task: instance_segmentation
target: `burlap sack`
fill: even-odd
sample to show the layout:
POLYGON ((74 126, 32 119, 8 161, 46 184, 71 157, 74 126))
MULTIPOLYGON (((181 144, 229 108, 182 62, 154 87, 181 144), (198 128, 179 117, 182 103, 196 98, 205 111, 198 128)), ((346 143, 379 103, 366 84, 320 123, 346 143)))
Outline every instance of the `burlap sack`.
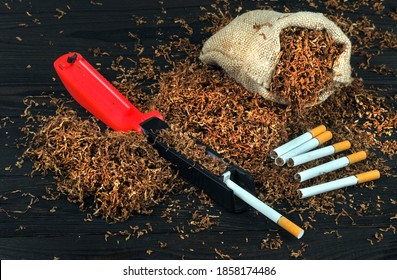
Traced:
MULTIPOLYGON (((220 66, 233 78, 251 92, 258 93, 266 99, 287 105, 287 102, 273 93, 269 91, 272 75, 278 61, 278 55, 280 51, 280 43, 279 36, 281 31, 285 28, 293 26, 317 30, 326 30, 333 38, 337 44, 342 44, 345 46, 344 51, 335 62, 333 67, 334 79, 334 86, 338 86, 351 83, 351 68, 350 64, 351 48, 351 42, 339 27, 320 13, 307 12, 289 13, 281 13, 273 11, 261 10, 256 10, 245 13, 239 16, 207 40, 203 46, 200 58, 204 63, 216 65, 220 66)), ((324 89, 319 98, 319 103, 325 100, 334 90, 324 89)))

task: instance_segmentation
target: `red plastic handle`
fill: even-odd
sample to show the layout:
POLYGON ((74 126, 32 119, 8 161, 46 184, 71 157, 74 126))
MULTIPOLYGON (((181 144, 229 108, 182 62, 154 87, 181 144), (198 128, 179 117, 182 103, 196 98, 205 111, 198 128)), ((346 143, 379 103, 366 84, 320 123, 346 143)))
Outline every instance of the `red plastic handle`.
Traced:
POLYGON ((162 114, 155 110, 148 113, 142 113, 130 102, 109 82, 78 53, 68 53, 58 58, 54 63, 55 70, 66 88, 75 100, 83 107, 111 128, 118 131, 125 131, 134 130, 141 133, 142 131, 140 124, 149 118, 156 117, 163 120, 162 114))

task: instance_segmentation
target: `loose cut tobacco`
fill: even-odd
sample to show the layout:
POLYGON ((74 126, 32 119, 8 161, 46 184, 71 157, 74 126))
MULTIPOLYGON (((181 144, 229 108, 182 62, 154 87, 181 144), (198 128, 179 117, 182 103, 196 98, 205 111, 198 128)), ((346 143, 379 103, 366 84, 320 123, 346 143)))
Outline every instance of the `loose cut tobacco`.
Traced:
MULTIPOLYGON (((267 101, 257 94, 251 94, 232 80, 221 70, 200 64, 197 60, 201 46, 192 44, 189 39, 173 35, 168 38, 169 42, 158 46, 154 51, 155 60, 142 57, 145 52, 137 35, 129 34, 135 44, 134 52, 141 58, 118 57, 111 67, 118 75, 114 84, 140 108, 157 107, 172 126, 172 135, 177 137, 184 131, 206 143, 226 158, 241 166, 252 174, 255 179, 258 197, 269 204, 275 204, 286 213, 299 219, 305 229, 319 229, 316 216, 320 213, 333 216, 334 223, 342 223, 343 218, 353 223, 352 219, 381 211, 385 204, 394 206, 397 202, 393 198, 375 206, 371 198, 373 183, 321 195, 305 200, 299 200, 296 190, 309 184, 298 184, 292 177, 298 169, 282 168, 275 166, 268 156, 270 150, 321 123, 336 132, 334 141, 351 140, 353 151, 366 150, 370 152, 368 160, 346 168, 337 174, 328 174, 310 182, 316 184, 376 168, 380 169, 382 175, 391 175, 381 156, 381 152, 391 157, 397 153, 397 141, 383 138, 395 135, 397 124, 396 110, 387 103, 395 104, 396 100, 387 100, 375 91, 366 89, 360 79, 355 79, 351 85, 337 89, 335 93, 319 106, 297 110, 293 106, 283 107, 267 101), (153 99, 146 94, 148 88, 158 95, 153 99), (133 62, 133 68, 122 67, 123 62, 133 62), (167 68, 157 66, 158 61, 168 63, 167 68), (360 196, 365 191, 369 196, 360 196)), ((93 200, 96 214, 113 221, 123 221, 133 211, 146 214, 152 206, 160 202, 176 188, 173 174, 166 162, 158 158, 156 153, 141 136, 131 133, 122 134, 109 131, 103 133, 93 120, 80 120, 74 111, 64 107, 46 121, 36 135, 32 146, 27 152, 35 162, 35 169, 44 172, 48 170, 55 172, 59 189, 84 208, 89 200, 93 200)), ((354 22, 335 12, 342 11, 340 1, 328 1, 330 11, 328 17, 338 24, 354 43, 353 48, 357 55, 364 55, 359 52, 378 45, 380 49, 396 49, 396 36, 389 31, 383 32, 365 17, 354 22)), ((201 19, 205 23, 202 32, 215 32, 232 20, 232 9, 227 1, 220 1, 202 10, 204 15, 201 19), (219 3, 226 3, 220 9, 219 3)), ((308 51, 315 55, 315 50, 322 51, 321 44, 314 46, 309 42, 321 40, 328 45, 325 33, 294 29, 297 34, 290 30, 286 39, 294 37, 303 45, 302 37, 308 39, 308 51)), ((190 223, 194 232, 209 229, 213 224, 213 216, 194 210, 190 223)), ((337 45, 325 55, 317 59, 327 61, 319 73, 325 78, 332 78, 327 66, 340 50, 337 45)), ((285 247, 278 236, 264 239, 260 245, 263 249, 285 247)), ((164 211, 163 217, 170 223, 178 223, 171 215, 183 207, 176 201, 164 211)), ((301 92, 293 97, 293 103, 312 101, 306 91, 298 87, 301 92)), ((307 246, 302 243, 299 249, 287 247, 293 257, 301 257, 307 246)), ((211 201, 202 193, 199 209, 207 209, 211 201)), ((301 83, 313 92, 319 85, 295 79, 295 83, 301 83)), ((294 67, 302 67, 304 62, 299 59, 287 62, 294 67)), ((175 146, 184 146, 183 142, 192 139, 186 138, 179 141, 167 140, 175 146)), ((308 168, 323 162, 319 160, 301 167, 308 168)), ((130 238, 132 232, 124 231, 117 233, 130 238)), ((289 75, 293 72, 286 66, 282 71, 289 75)), ((368 69, 373 53, 366 57, 368 69)), ((192 196, 191 188, 184 192, 188 198, 192 196)), ((397 214, 390 217, 391 224, 397 218, 397 214)), ((188 31, 187 22, 179 22, 188 31)), ((182 238, 188 238, 188 234, 180 232, 182 238)), ((216 223, 222 223, 222 219, 217 216, 216 223)), ((336 238, 343 237, 335 230, 336 238)), ((278 89, 282 78, 278 76, 278 89)), ((288 39, 285 45, 292 44, 288 39)), ((385 72, 383 67, 379 71, 385 72)))
POLYGON ((197 143, 197 141, 186 133, 180 130, 176 129, 165 129, 160 132, 159 136, 161 139, 161 141, 166 143, 175 150, 211 172, 219 176, 220 175, 225 172, 228 165, 224 160, 208 155, 206 146, 197 143))
MULTIPOLYGON (((291 208, 299 211, 314 210, 311 215, 320 212, 337 216, 334 208, 336 201, 342 201, 346 199, 341 191, 326 194, 303 201, 297 197, 297 189, 308 186, 308 182, 300 184, 292 179, 297 169, 280 168, 275 166, 268 156, 271 149, 283 143, 320 123, 324 124, 331 130, 337 130, 334 141, 350 140, 353 146, 353 151, 363 150, 372 151, 382 143, 374 141, 374 138, 388 133, 392 133, 396 116, 392 108, 386 108, 383 98, 364 88, 362 82, 358 78, 349 86, 339 89, 325 102, 309 109, 298 111, 291 107, 283 108, 265 100, 261 96, 250 93, 220 70, 197 64, 192 60, 180 64, 167 73, 162 73, 160 81, 160 93, 156 96, 155 104, 176 129, 189 132, 219 152, 226 158, 238 164, 252 174, 257 183, 260 198, 270 204, 288 201, 291 208), (355 121, 362 118, 361 122, 355 121)), ((388 167, 370 153, 369 160, 349 167, 338 173, 327 174, 310 182, 316 184, 326 181, 334 180, 344 176, 366 171, 370 168, 380 168, 383 175, 387 172, 388 167)), ((323 162, 319 160, 306 164, 303 168, 308 168, 323 162)))
POLYGON ((36 134, 30 148, 24 153, 34 161, 34 170, 45 173, 49 171, 54 172, 58 178, 57 186, 59 191, 66 195, 70 201, 80 204, 81 208, 85 208, 87 204, 94 203, 94 214, 113 222, 126 220, 133 213, 150 213, 150 207, 159 203, 176 187, 176 175, 165 160, 159 157, 157 151, 149 144, 144 136, 134 132, 122 133, 108 130, 103 132, 95 122, 79 118, 74 110, 61 105, 54 116, 49 117, 43 124, 36 134))
POLYGON ((325 31, 312 30, 304 28, 294 27, 289 27, 280 32, 280 44, 281 48, 277 64, 272 77, 272 81, 270 85, 270 91, 280 96, 290 104, 301 105, 309 105, 317 103, 321 94, 325 91, 333 91, 333 64, 338 57, 343 51, 343 46, 336 44, 333 38, 325 31))

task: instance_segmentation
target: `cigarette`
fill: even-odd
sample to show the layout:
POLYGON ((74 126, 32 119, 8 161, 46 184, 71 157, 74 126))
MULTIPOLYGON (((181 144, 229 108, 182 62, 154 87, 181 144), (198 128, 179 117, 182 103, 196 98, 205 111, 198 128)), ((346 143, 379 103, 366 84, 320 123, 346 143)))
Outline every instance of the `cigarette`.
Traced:
POLYGON ((365 151, 359 151, 361 152, 354 153, 344 157, 336 159, 309 169, 300 172, 294 175, 294 178, 302 182, 316 177, 333 171, 338 169, 343 168, 349 165, 366 159, 367 155, 365 151))
POLYGON ((272 208, 267 205, 250 193, 242 188, 237 184, 230 179, 230 171, 228 171, 223 174, 223 180, 226 185, 231 189, 232 189, 234 194, 241 199, 264 215, 268 218, 293 235, 299 240, 304 234, 304 230, 272 208))
POLYGON ((316 137, 311 139, 308 141, 295 148, 284 154, 275 159, 275 163, 279 166, 283 166, 287 161, 289 159, 293 157, 307 152, 315 148, 329 140, 332 139, 332 133, 329 131, 325 131, 316 137))
POLYGON ((270 156, 273 160, 280 156, 297 147, 315 137, 326 131, 326 127, 323 125, 321 125, 307 132, 275 149, 270 152, 270 156))
POLYGON ((351 143, 347 140, 345 141, 339 142, 335 144, 327 146, 323 148, 319 149, 299 155, 293 157, 289 159, 288 159, 287 163, 289 167, 293 167, 321 158, 334 154, 338 153, 345 150, 350 149, 351 145, 351 143))
POLYGON ((306 188, 300 189, 297 191, 301 193, 301 198, 307 198, 319 194, 339 189, 345 187, 354 185, 371 181, 376 180, 380 178, 380 172, 377 170, 374 170, 351 176, 336 180, 306 188))

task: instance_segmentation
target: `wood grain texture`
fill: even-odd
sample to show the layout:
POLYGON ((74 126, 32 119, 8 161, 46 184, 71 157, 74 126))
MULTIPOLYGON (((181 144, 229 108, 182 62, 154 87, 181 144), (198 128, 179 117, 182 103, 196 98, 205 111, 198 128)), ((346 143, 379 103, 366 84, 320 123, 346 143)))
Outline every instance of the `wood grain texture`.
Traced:
MULTIPOLYGON (((26 162, 20 169, 14 165, 25 148, 16 146, 15 140, 23 135, 18 129, 24 125, 24 120, 20 116, 24 110, 23 99, 28 96, 40 96, 50 94, 63 95, 68 99, 64 88, 56 78, 52 63, 60 55, 69 51, 79 51, 93 63, 101 63, 101 72, 108 77, 114 77, 115 73, 109 70, 110 62, 119 55, 132 56, 133 40, 128 36, 129 32, 137 34, 145 48, 145 55, 149 56, 153 46, 166 42, 170 35, 185 32, 174 22, 174 18, 184 18, 194 30, 191 41, 200 44, 207 38, 199 31, 203 23, 199 21, 200 5, 209 8, 213 1, 206 0, 188 1, 177 0, 167 1, 147 0, 143 1, 103 0, 101 5, 95 5, 87 1, 9 1, 9 8, 2 1, 0 8, 0 118, 10 117, 11 122, 5 119, 0 128, 0 195, 7 196, 7 200, 0 200, 0 208, 4 209, 0 214, 0 259, 9 259, 213 259, 220 258, 216 250, 237 259, 289 259, 291 252, 305 247, 303 257, 309 259, 397 259, 397 235, 391 230, 383 232, 384 238, 380 243, 375 240, 374 235, 379 229, 397 225, 397 219, 390 220, 397 212, 397 205, 387 204, 378 211, 374 209, 369 215, 353 217, 354 223, 347 217, 341 217, 337 226, 334 217, 319 215, 314 227, 307 231, 301 242, 282 231, 274 224, 253 211, 237 214, 224 212, 215 205, 204 212, 217 217, 212 219, 218 223, 209 230, 197 232, 188 224, 197 205, 181 195, 174 197, 180 200, 180 207, 171 214, 173 223, 169 223, 161 216, 171 201, 155 206, 152 216, 134 215, 128 221, 118 224, 109 224, 95 217, 92 222, 85 221, 88 215, 62 197, 58 200, 47 200, 46 188, 54 188, 53 177, 29 176, 32 163, 26 162), (284 242, 279 250, 261 249, 261 241, 269 236, 273 238, 278 231, 284 242), (125 230, 133 232, 130 226, 138 225, 140 230, 147 229, 149 222, 154 230, 139 237, 135 233, 128 239, 125 230), (93 57, 87 49, 98 47, 110 53, 110 57, 93 57), (134 17, 143 17, 148 21, 140 26, 135 23, 134 17), (108 232, 116 233, 125 232, 106 240, 104 235, 108 232), (67 13, 59 20, 57 7, 67 13), (156 25, 157 17, 164 19, 164 24, 156 25), (128 50, 121 45, 128 45, 128 50)), ((371 201, 375 206, 377 194, 384 199, 397 199, 396 177, 381 177, 373 190, 349 189, 347 193, 366 201, 371 201)), ((395 96, 397 88, 396 78, 358 69, 357 65, 364 60, 356 55, 351 61, 356 74, 364 79, 366 86, 386 88, 388 96, 395 96)), ((396 22, 385 13, 396 9, 394 1, 384 1, 385 15, 381 17, 368 8, 365 15, 372 19, 381 29, 396 29, 396 22)), ((270 1, 268 5, 281 12, 286 5, 292 12, 300 10, 325 11, 322 4, 315 10, 304 1, 270 1)), ((392 69, 397 69, 396 50, 386 50, 372 61, 373 65, 385 64, 392 69)), ((31 112, 49 115, 54 114, 54 109, 39 106, 31 112)), ((254 9, 258 1, 242 1, 244 9, 254 9)), ((397 174, 397 162, 395 157, 388 162, 393 174, 397 174)), ((84 117, 88 116, 77 104, 71 103, 84 117)), ((291 213, 290 219, 299 220, 298 213, 291 213)), ((348 14, 351 20, 363 15, 348 14)), ((236 8, 241 1, 231 2, 236 8)))

